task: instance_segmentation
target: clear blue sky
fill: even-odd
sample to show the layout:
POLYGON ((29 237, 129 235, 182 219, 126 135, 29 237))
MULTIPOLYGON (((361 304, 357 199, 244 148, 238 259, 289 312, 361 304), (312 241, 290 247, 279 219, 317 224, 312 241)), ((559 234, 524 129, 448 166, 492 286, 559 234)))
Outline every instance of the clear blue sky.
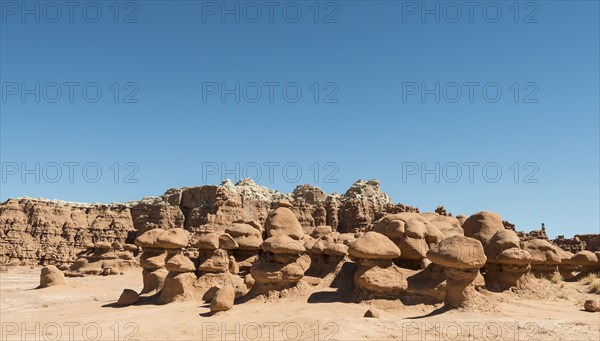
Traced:
POLYGON ((178 1, 137 1, 119 3, 118 12, 111 1, 79 2, 71 9, 34 1, 22 2, 1 1, 0 37, 2 201, 19 195, 89 202, 126 201, 163 193, 167 188, 220 183, 222 166, 235 170, 223 177, 256 176, 256 162, 262 170, 258 183, 287 193, 300 183, 314 183, 327 191, 343 192, 357 179, 378 178, 391 199, 429 211, 441 204, 454 214, 493 210, 526 231, 546 222, 550 234, 599 233, 599 1, 552 1, 520 2, 518 12, 511 1, 477 2, 471 10, 462 3, 428 2, 423 9, 421 2, 357 1, 281 3, 270 11, 268 2, 227 2, 225 10, 239 6, 239 24, 234 14, 223 14, 222 2, 178 1), (222 82, 230 90, 240 83, 239 104, 231 92, 221 101, 222 82), (431 173, 421 180, 422 164, 432 170, 439 163, 440 182, 431 173), (439 104, 431 93, 421 99, 422 86, 433 90, 439 82, 439 104), (465 163, 478 163, 471 183, 465 163), (269 162, 278 162, 272 180, 268 179, 269 162), (434 14, 421 15, 423 10, 434 10, 439 5, 439 24, 434 14), (69 163, 76 163, 72 180, 68 180, 69 163), (469 99, 470 82, 478 83, 469 99), (103 95, 93 104, 97 87, 103 95), (496 170, 499 166, 503 173, 496 183, 496 170), (480 172, 487 163, 487 180, 480 172), (303 95, 293 104, 299 87, 303 95), (455 165, 459 165, 463 174, 458 178, 455 165), (97 166, 102 170, 102 177, 95 176, 97 166), (319 85, 317 104, 314 83, 319 85), (520 169, 515 181, 515 162, 520 169), (81 173, 86 164, 87 180, 81 173), (87 98, 81 94, 86 84, 87 98))

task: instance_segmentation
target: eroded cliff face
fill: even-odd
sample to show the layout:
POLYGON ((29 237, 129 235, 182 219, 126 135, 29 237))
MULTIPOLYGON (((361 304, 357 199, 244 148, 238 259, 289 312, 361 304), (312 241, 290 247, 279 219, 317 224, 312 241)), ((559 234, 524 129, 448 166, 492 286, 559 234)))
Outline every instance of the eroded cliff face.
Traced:
POLYGON ((85 250, 86 243, 111 242, 132 243, 136 236, 150 229, 159 227, 164 229, 181 228, 194 232, 219 230, 236 221, 256 221, 263 224, 274 203, 284 198, 294 203, 294 212, 303 226, 331 225, 336 231, 345 232, 367 229, 374 221, 387 214, 418 210, 412 207, 392 203, 387 194, 383 193, 377 180, 355 182, 345 194, 328 194, 311 185, 300 185, 290 194, 281 193, 256 184, 247 178, 235 184, 227 180, 218 186, 212 185, 171 189, 161 196, 146 198, 139 201, 115 204, 84 204, 59 201, 27 198, 10 199, 0 205, 0 264, 57 264, 75 262, 77 252, 85 250))

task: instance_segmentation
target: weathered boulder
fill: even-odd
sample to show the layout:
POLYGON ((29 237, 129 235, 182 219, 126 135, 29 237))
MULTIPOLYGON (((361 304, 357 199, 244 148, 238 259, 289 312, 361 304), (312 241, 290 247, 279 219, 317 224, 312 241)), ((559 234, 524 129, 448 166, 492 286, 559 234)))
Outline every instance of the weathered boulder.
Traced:
POLYGON ((41 269, 40 279, 40 283, 39 288, 43 288, 60 285, 65 285, 66 283, 63 273, 56 266, 52 265, 47 265, 41 269))
POLYGON ((211 302, 210 307, 211 312, 215 312, 226 311, 232 308, 234 304, 235 296, 234 289, 231 284, 227 283, 217 291, 214 297, 211 302))

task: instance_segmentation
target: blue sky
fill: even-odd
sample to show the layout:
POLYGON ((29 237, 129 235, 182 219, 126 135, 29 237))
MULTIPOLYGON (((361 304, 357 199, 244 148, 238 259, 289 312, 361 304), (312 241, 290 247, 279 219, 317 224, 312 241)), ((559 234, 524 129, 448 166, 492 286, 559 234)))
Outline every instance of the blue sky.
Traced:
POLYGON ((135 200, 147 195, 159 195, 169 188, 219 183, 224 178, 254 177, 260 184, 286 192, 303 183, 313 183, 327 191, 344 192, 355 180, 377 178, 393 200, 431 211, 441 204, 454 214, 493 210, 526 231, 545 223, 550 234, 599 233, 599 59, 599 7, 597 1, 564 1, 506 2, 475 2, 472 11, 461 2, 352 1, 322 2, 307 1, 281 2, 270 11, 269 2, 134 1, 117 3, 111 1, 77 2, 71 13, 62 3, 1 1, 0 14, 1 145, 2 177, 0 199, 22 196, 105 202, 135 200))

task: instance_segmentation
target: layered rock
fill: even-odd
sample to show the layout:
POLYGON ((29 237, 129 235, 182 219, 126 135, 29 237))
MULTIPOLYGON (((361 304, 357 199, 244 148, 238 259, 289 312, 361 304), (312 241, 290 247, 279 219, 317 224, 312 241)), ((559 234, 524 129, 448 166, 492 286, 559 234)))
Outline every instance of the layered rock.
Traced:
POLYGON ((68 267, 65 274, 70 277, 78 277, 90 275, 114 275, 121 274, 127 269, 137 268, 139 265, 139 260, 137 259, 138 249, 136 245, 130 244, 122 244, 118 242, 108 243, 110 242, 100 242, 95 244, 87 244, 87 250, 78 254, 78 259, 72 265, 68 267))
POLYGON ((77 254, 86 250, 85 243, 111 242, 132 243, 136 237, 149 230, 157 228, 165 229, 182 228, 194 233, 223 231, 225 227, 237 222, 256 222, 260 227, 264 223, 274 203, 280 200, 287 200, 293 204, 292 210, 301 226, 329 225, 335 230, 342 232, 364 231, 376 220, 387 214, 418 210, 412 207, 392 203, 388 196, 382 192, 378 181, 356 181, 344 195, 325 193, 316 187, 309 185, 298 186, 292 193, 286 194, 270 190, 247 179, 234 184, 227 180, 218 186, 212 185, 171 189, 161 196, 145 198, 139 201, 113 204, 86 204, 30 198, 10 199, 0 205, 0 261, 7 265, 29 264, 73 264, 77 259, 77 254))
POLYGON ((85 251, 85 243, 114 242, 124 243, 133 239, 128 239, 134 230, 129 207, 125 204, 104 205, 100 204, 83 204, 58 201, 24 198, 10 199, 0 205, 0 244, 5 261, 10 265, 56 264, 71 264, 76 261, 78 252, 85 251))

